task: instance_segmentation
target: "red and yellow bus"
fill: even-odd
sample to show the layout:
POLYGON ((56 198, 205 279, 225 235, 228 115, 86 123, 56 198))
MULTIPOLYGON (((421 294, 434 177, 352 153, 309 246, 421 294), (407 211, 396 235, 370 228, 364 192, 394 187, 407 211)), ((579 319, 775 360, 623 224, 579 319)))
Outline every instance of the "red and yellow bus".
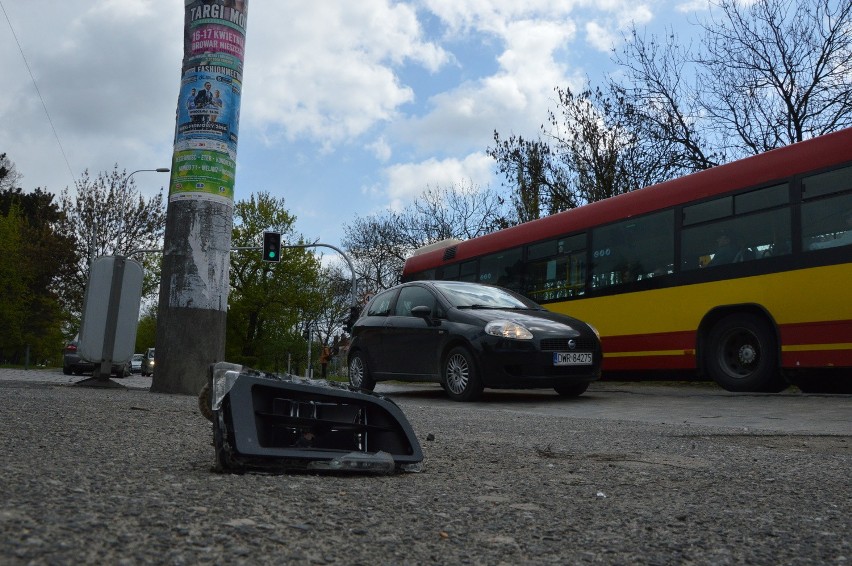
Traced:
POLYGON ((836 132, 594 203, 466 241, 448 241, 419 249, 405 264, 403 280, 440 279, 486 282, 513 289, 549 308, 590 322, 601 334, 605 354, 604 372, 697 371, 732 391, 781 391, 791 381, 807 392, 849 387, 852 382, 852 128, 836 132))

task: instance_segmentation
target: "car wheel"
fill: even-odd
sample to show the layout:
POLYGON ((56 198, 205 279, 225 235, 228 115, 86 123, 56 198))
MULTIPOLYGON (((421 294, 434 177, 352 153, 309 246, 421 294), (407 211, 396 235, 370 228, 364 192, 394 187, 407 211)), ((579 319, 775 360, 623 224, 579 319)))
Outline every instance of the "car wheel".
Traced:
POLYGON ((722 319, 710 330, 704 355, 705 366, 708 374, 718 384, 728 391, 751 392, 780 392, 789 385, 782 378, 778 363, 777 342, 771 326, 765 319, 746 314, 733 314, 722 319))
POLYGON ((70 375, 73 373, 71 369, 68 367, 63 367, 63 374, 66 375, 70 375))
POLYGON ((352 387, 363 390, 373 391, 375 387, 375 382, 370 375, 366 361, 360 351, 355 351, 350 355, 349 362, 349 382, 352 387))
POLYGON ((201 415, 211 422, 215 422, 212 410, 212 394, 210 384, 208 381, 201 390, 198 397, 198 404, 201 415))
POLYGON ((561 396, 566 397, 577 397, 583 394, 589 387, 588 381, 583 383, 579 383, 561 384, 554 387, 555 391, 561 396))
POLYGON ((474 360, 469 351, 463 347, 454 347, 447 355, 443 367, 443 388, 451 399, 458 401, 473 401, 479 399, 483 390, 483 386, 478 374, 474 360))

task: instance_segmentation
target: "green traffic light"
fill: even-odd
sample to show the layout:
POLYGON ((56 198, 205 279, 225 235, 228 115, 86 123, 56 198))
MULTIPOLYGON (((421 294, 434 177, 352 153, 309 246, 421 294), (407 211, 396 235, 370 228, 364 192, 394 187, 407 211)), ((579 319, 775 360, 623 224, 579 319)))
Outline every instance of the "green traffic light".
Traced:
POLYGON ((274 259, 276 256, 276 252, 274 251, 269 251, 268 256, 270 259, 274 259))

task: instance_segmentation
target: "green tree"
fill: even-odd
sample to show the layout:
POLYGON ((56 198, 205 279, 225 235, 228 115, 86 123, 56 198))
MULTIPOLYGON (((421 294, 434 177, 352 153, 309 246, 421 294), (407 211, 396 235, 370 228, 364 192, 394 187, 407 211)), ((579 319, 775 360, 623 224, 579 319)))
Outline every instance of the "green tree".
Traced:
POLYGON ((154 347, 156 332, 156 325, 157 305, 151 302, 148 307, 141 315, 138 323, 135 346, 135 353, 144 353, 150 347, 154 347))
MULTIPOLYGON (((311 251, 300 247, 286 248, 282 250, 280 263, 263 262, 259 250, 244 250, 232 255, 230 273, 231 286, 227 324, 226 356, 228 360, 264 370, 281 371, 286 368, 288 357, 296 363, 306 363, 306 344, 301 334, 316 318, 321 310, 320 262, 311 251)), ((294 231, 295 218, 286 210, 284 200, 275 198, 268 193, 262 192, 235 204, 232 243, 233 247, 256 247, 261 244, 263 231, 274 231, 282 234, 282 246, 305 244, 305 240, 294 231)))
POLYGON ((73 267, 73 242, 62 233, 60 228, 62 216, 53 195, 39 188, 25 193, 17 184, 22 177, 5 154, 0 154, 0 269, 0 358, 22 364, 28 351, 31 362, 58 364, 61 359, 64 323, 57 283, 73 267))
POLYGON ((57 277, 63 253, 68 251, 67 242, 53 232, 50 224, 39 225, 36 220, 25 216, 17 203, 13 202, 0 216, 0 350, 4 359, 18 364, 23 363, 28 349, 30 361, 55 363, 59 362, 61 352, 63 319, 53 284, 57 277))

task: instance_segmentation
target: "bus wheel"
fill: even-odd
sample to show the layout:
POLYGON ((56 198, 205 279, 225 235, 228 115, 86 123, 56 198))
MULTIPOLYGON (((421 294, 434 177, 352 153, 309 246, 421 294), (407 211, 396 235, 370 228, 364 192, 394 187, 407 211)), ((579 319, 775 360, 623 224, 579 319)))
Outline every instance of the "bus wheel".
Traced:
POLYGON ((375 387, 375 382, 370 375, 366 361, 360 351, 355 351, 350 355, 349 362, 349 382, 352 387, 363 390, 369 391, 373 391, 375 387))
POLYGON ((708 373, 720 386, 729 391, 746 392, 780 392, 789 385, 783 380, 778 366, 777 345, 770 323, 761 318, 751 315, 741 313, 726 316, 714 325, 708 336, 704 357, 705 366, 708 373))
POLYGON ((454 347, 448 354, 444 363, 443 380, 442 385, 449 397, 457 401, 475 401, 480 397, 484 387, 478 376, 474 361, 468 350, 463 347, 454 347))

